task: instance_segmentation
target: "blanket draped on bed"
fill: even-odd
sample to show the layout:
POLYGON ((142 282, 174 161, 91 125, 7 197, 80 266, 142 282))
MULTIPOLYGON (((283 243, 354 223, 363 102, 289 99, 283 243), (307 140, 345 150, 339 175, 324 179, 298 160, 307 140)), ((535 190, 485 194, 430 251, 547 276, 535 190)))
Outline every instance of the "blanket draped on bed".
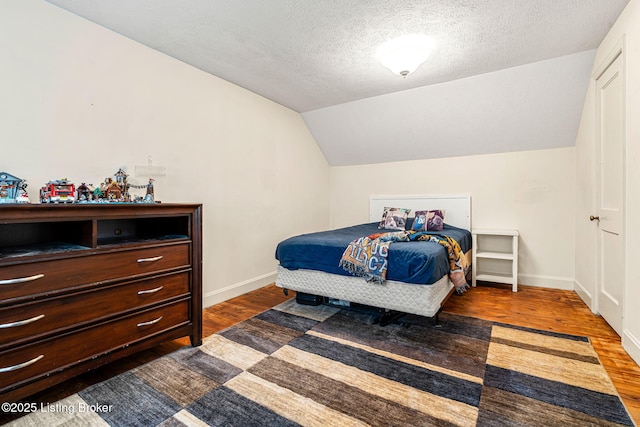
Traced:
POLYGON ((367 282, 382 283, 386 280, 388 262, 387 261, 389 246, 394 242, 425 241, 431 241, 442 245, 447 251, 449 262, 449 278, 459 292, 465 290, 467 286, 465 275, 467 264, 464 254, 456 240, 450 237, 428 232, 418 232, 410 230, 374 234, 359 238, 351 242, 345 250, 340 261, 340 267, 357 276, 363 277, 367 282))

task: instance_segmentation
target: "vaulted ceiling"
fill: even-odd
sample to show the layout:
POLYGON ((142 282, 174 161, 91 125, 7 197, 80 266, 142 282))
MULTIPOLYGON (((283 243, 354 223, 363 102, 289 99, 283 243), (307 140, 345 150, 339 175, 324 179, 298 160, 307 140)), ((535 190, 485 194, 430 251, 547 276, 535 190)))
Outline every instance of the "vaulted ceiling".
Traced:
POLYGON ((314 1, 292 0, 46 0, 58 6, 138 42, 300 112, 331 166, 559 147, 573 145, 595 51, 629 0, 318 0, 314 1), (404 80, 377 63, 375 49, 385 41, 398 36, 421 32, 436 39, 436 47, 427 62, 404 80))

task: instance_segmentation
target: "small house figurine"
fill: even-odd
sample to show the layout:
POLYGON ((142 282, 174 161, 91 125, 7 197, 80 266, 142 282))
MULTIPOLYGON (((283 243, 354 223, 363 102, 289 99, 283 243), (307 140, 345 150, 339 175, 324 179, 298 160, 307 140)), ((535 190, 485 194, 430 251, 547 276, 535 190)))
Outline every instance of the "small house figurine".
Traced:
POLYGON ((119 201, 129 201, 129 185, 127 181, 128 176, 121 167, 114 175, 115 181, 120 189, 121 191, 121 195, 117 197, 119 201))
POLYGON ((104 193, 108 201, 120 201, 122 194, 122 189, 117 181, 110 178, 105 179, 105 189, 104 193))
POLYGON ((83 182, 76 188, 77 196, 77 201, 80 202, 87 202, 91 200, 92 198, 92 192, 90 188, 86 185, 87 184, 83 182))
POLYGON ((6 172, 0 172, 0 204, 9 203, 28 203, 29 200, 26 194, 26 181, 16 177, 6 172))

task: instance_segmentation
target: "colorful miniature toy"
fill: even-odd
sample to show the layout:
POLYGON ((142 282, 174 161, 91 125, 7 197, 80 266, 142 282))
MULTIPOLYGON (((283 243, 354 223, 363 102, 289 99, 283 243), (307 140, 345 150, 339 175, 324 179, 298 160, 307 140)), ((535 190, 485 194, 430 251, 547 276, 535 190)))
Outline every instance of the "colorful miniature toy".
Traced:
POLYGON ((26 190, 27 185, 26 181, 16 177, 6 172, 0 172, 0 203, 29 203, 28 196, 26 190))
POLYGON ((151 203, 155 202, 154 195, 154 183, 153 185, 154 179, 149 177, 149 181, 146 187, 146 194, 144 198, 144 202, 151 203))
POLYGON ((123 192, 121 187, 117 182, 110 178, 106 178, 104 185, 103 193, 108 201, 113 201, 120 202, 127 201, 123 196, 123 192))
POLYGON ((128 174, 122 169, 120 169, 115 173, 113 178, 106 178, 104 183, 101 184, 100 189, 103 195, 101 197, 110 202, 141 203, 155 203, 154 192, 154 179, 150 177, 147 184, 138 185, 129 183, 128 180, 128 174), (130 189, 145 189, 146 193, 144 197, 131 194, 130 189))
POLYGON ((87 202, 91 200, 93 195, 93 194, 90 188, 86 183, 82 182, 76 189, 77 196, 76 199, 77 202, 87 202))
POLYGON ((26 180, 24 180, 20 186, 16 200, 17 203, 30 203, 30 201, 26 190, 27 184, 26 180))
MULTIPOLYGON (((148 184, 135 185, 127 182, 128 175, 120 168, 114 175, 113 178, 109 177, 97 186, 83 182, 77 187, 66 178, 50 181, 40 188, 39 197, 41 203, 156 203, 154 196, 154 178, 149 178, 148 184), (133 189, 147 190, 145 195, 133 195, 129 192, 133 189)), ((4 172, 0 172, 0 203, 30 203, 26 189, 27 185, 26 181, 4 172)))
POLYGON ((40 199, 41 203, 72 203, 76 200, 75 193, 75 185, 65 178, 60 180, 50 181, 43 186, 40 190, 40 199))

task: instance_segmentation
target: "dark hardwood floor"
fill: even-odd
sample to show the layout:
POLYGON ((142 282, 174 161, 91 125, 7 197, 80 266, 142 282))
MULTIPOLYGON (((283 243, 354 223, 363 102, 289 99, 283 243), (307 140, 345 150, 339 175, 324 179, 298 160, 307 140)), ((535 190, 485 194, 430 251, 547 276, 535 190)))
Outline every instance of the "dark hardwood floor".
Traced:
MULTIPOLYGON (((640 368, 622 348, 620 338, 601 317, 594 315, 573 291, 566 291, 524 286, 519 286, 517 293, 513 293, 508 286, 484 284, 470 290, 465 296, 452 296, 445 305, 443 311, 539 329, 578 335, 588 336, 636 424, 640 425, 640 368)), ((203 335, 207 336, 255 315, 292 297, 293 292, 286 298, 280 288, 271 285, 205 309, 203 315, 203 335)), ((160 345, 79 376, 28 398, 24 401, 51 403, 75 393, 92 384, 99 382, 189 344, 188 337, 160 345)), ((0 423, 8 421, 7 415, 0 414, 0 423)))

